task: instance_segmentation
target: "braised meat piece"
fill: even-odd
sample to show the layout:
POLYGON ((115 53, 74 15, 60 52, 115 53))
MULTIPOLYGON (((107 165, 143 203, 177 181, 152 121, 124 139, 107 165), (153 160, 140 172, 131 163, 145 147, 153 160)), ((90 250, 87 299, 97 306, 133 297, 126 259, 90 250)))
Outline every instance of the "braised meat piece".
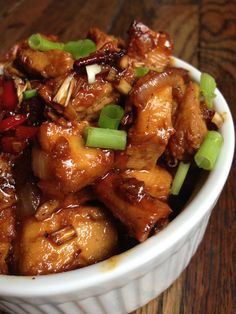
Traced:
POLYGON ((174 125, 176 132, 171 137, 169 143, 169 149, 171 154, 175 159, 182 160, 188 156, 192 154, 198 149, 204 138, 207 132, 207 128, 206 123, 203 117, 200 105, 199 94, 199 87, 194 82, 189 82, 188 86, 187 86, 183 101, 180 104, 177 112, 176 119, 174 125))
POLYGON ((128 32, 130 37, 128 47, 128 55, 131 60, 133 67, 138 67, 143 66, 159 71, 163 71, 166 66, 169 65, 171 55, 173 51, 173 44, 168 34, 161 32, 155 32, 142 23, 140 22, 134 21, 130 27, 128 32))
POLYGON ((150 169, 154 167, 159 157, 164 153, 170 137, 174 132, 172 120, 173 89, 178 89, 180 93, 184 93, 185 87, 182 71, 171 69, 161 73, 151 72, 146 75, 137 81, 133 88, 129 98, 127 107, 129 106, 135 110, 135 115, 134 122, 128 133, 128 144, 125 151, 117 155, 117 163, 119 168, 144 169, 150 169))
POLYGON ((91 148, 85 146, 82 136, 84 128, 86 124, 70 123, 63 125, 47 122, 40 127, 39 134, 39 142, 41 147, 34 153, 33 151, 33 169, 36 176, 40 178, 39 186, 45 194, 54 195, 58 196, 60 199, 65 194, 78 191, 82 188, 90 184, 99 177, 104 175, 113 165, 113 152, 107 149, 91 148), (41 174, 42 167, 48 169, 41 174), (43 162, 43 167, 41 164, 43 162))
POLYGON ((2 210, 7 207, 11 207, 16 201, 15 186, 15 180, 14 180, 12 171, 13 163, 10 157, 10 155, 2 153, 0 153, 0 210, 2 210))
POLYGON ((167 33, 161 32, 156 32, 147 27, 147 26, 140 22, 134 21, 131 25, 128 31, 129 35, 129 39, 127 45, 127 51, 128 65, 125 70, 121 73, 121 77, 127 82, 132 85, 135 81, 137 79, 136 74, 136 68, 143 67, 160 72, 162 71, 170 65, 170 61, 171 55, 173 51, 173 44, 170 38, 167 33))
POLYGON ((48 217, 44 220, 38 220, 34 217, 27 218, 23 223, 21 231, 18 236, 17 241, 17 249, 19 253, 15 257, 15 268, 18 273, 24 275, 34 275, 54 273, 71 270, 77 268, 86 266, 107 258, 116 253, 118 247, 117 232, 111 219, 102 208, 87 206, 78 206, 71 208, 62 208, 48 217))
POLYGON ((89 29, 88 36, 88 37, 92 39, 96 44, 97 50, 99 50, 110 49, 115 51, 119 50, 120 47, 124 46, 124 42, 120 39, 111 35, 109 35, 100 30, 100 29, 96 27, 92 27, 89 29))
POLYGON ((158 220, 168 217, 171 212, 171 210, 167 204, 149 195, 145 190, 143 182, 139 181, 134 178, 124 178, 119 173, 111 172, 100 180, 94 186, 95 191, 99 200, 105 204, 110 209, 114 216, 118 218, 128 228, 130 235, 131 235, 141 242, 145 240, 158 220))
POLYGON ((12 250, 12 242, 14 239, 16 235, 15 224, 16 224, 15 219, 15 208, 16 207, 13 206, 2 209, 0 209, 0 227, 1 225, 0 232, 0 274, 8 274, 9 272, 9 260, 10 256, 9 255, 12 250))
POLYGON ((89 120, 93 120, 97 118, 102 108, 109 103, 115 102, 119 99, 119 95, 108 81, 104 80, 102 76, 98 76, 96 80, 93 84, 89 84, 85 76, 70 74, 67 76, 60 77, 49 81, 39 89, 40 96, 49 104, 53 106, 56 110, 64 115, 69 121, 86 119, 89 120))
POLYGON ((27 49, 19 49, 16 59, 16 63, 22 68, 23 68, 25 72, 31 75, 37 76, 41 76, 45 78, 51 78, 60 76, 66 73, 72 69, 74 61, 70 53, 63 51, 57 50, 53 50, 42 52, 43 51, 34 50, 29 48, 27 49))
POLYGON ((12 242, 15 237, 15 203, 17 199, 15 192, 15 183, 12 172, 12 167, 13 165, 9 155, 1 153, 0 156, 0 227, 0 274, 8 274, 8 264, 9 254, 12 249, 12 242))
POLYGON ((155 166, 155 167, 149 170, 127 170, 123 173, 122 174, 123 177, 128 178, 134 178, 140 181, 144 182, 145 188, 146 191, 153 197, 163 200, 167 200, 170 193, 170 189, 172 181, 172 177, 170 173, 165 169, 159 166, 155 166))

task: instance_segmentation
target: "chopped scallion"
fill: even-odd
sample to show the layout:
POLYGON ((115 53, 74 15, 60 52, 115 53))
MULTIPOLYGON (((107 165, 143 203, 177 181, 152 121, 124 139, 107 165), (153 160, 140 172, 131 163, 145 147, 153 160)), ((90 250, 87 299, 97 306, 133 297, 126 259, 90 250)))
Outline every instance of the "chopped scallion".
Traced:
POLYGON ((101 128, 118 129, 119 125, 120 122, 124 115, 124 110, 122 107, 115 104, 110 104, 106 106, 101 110, 101 111, 98 123, 99 127, 101 128))
POLYGON ((80 58, 88 56, 91 53, 96 51, 96 45, 92 40, 88 39, 83 39, 85 40, 71 41, 69 42, 64 45, 64 50, 71 53, 74 59, 76 60, 80 58))
POLYGON ((149 68, 145 67, 137 67, 135 70, 136 77, 141 77, 145 75, 149 72, 149 68))
POLYGON ((30 89, 32 90, 27 90, 23 92, 23 98, 26 100, 34 97, 37 96, 37 90, 35 89, 30 89))
POLYGON ((88 83, 91 84, 95 82, 96 78, 96 74, 100 73, 102 69, 100 65, 96 64, 91 64, 93 65, 88 65, 85 67, 86 69, 88 79, 88 83))
POLYGON ((73 57, 73 58, 77 60, 77 59, 88 56, 92 52, 96 51, 96 45, 92 40, 88 39, 81 40, 75 41, 71 41, 66 43, 50 41, 38 33, 32 35, 28 38, 28 42, 29 46, 33 49, 42 51, 57 50, 61 50, 69 52, 73 57))
POLYGON ((204 140, 196 153, 194 157, 194 159, 196 163, 199 168, 203 168, 205 170, 212 170, 214 167, 217 159, 220 152, 221 147, 223 143, 223 138, 221 134, 217 131, 208 131, 207 135, 205 136, 204 140))
POLYGON ((208 107, 211 108, 212 108, 213 104, 213 100, 215 97, 214 90, 215 92, 216 84, 215 79, 210 75, 207 73, 203 73, 201 74, 200 83, 200 90, 206 101, 208 107))
POLYGON ((171 192, 171 194, 176 195, 178 195, 183 184, 189 169, 190 165, 190 163, 179 162, 178 168, 172 183, 171 192))
POLYGON ((84 134, 86 142, 85 145, 89 147, 104 148, 118 150, 124 150, 126 146, 127 137, 127 133, 125 131, 121 130, 116 130, 100 128, 92 127, 86 127, 85 130, 84 134))
POLYGON ((64 43, 58 42, 54 42, 47 39, 42 36, 38 33, 30 36, 28 40, 28 45, 29 43, 30 48, 37 50, 43 51, 56 50, 63 50, 64 46, 64 43))

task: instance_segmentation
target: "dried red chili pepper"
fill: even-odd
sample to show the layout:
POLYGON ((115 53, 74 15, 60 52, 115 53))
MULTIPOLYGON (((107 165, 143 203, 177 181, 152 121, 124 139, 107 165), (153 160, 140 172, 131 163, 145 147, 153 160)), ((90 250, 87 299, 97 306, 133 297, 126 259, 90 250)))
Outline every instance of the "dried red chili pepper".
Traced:
POLYGON ((26 121, 27 119, 26 115, 18 114, 17 115, 11 116, 2 120, 0 123, 0 132, 9 131, 7 130, 13 129, 17 126, 20 125, 26 121))
POLYGON ((39 128, 37 127, 30 127, 22 125, 20 125, 16 127, 16 129, 15 133, 17 138, 20 139, 29 139, 33 137, 37 134, 39 128))
POLYGON ((74 62, 74 68, 75 70, 79 70, 81 67, 89 65, 96 63, 114 63, 118 60, 126 53, 125 50, 120 50, 119 52, 115 51, 105 50, 107 51, 97 51, 93 53, 86 57, 82 58, 79 59, 74 62))
POLYGON ((3 80, 2 85, 3 89, 2 94, 2 100, 4 109, 9 110, 7 111, 12 111, 16 108, 18 101, 18 99, 15 87, 14 82, 13 80, 3 80))
POLYGON ((0 103, 2 103, 3 87, 3 80, 4 79, 0 78, 0 103))
POLYGON ((10 136, 6 136, 1 139, 1 141, 2 151, 7 153, 18 154, 22 152, 26 147, 27 146, 27 142, 24 140, 20 140, 15 137, 10 136))

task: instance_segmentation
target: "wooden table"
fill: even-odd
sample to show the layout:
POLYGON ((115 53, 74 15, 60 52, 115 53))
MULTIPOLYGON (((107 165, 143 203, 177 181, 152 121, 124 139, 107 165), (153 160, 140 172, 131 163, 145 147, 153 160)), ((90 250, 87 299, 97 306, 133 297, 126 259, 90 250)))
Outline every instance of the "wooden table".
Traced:
MULTIPOLYGON (((77 0, 62 0, 58 1, 48 0, 37 1, 33 0, 0 0, 0 56, 17 41, 35 32, 49 33, 59 35, 62 40, 75 39, 85 36, 87 30, 91 25, 95 25, 106 31, 122 37, 126 35, 126 30, 133 19, 141 20, 155 30, 166 30, 172 37, 175 44, 175 55, 191 63, 200 69, 212 74, 216 79, 219 87, 231 107, 232 113, 236 118, 236 0, 229 1, 217 0, 212 1, 182 0, 142 0, 122 1, 114 0, 97 0, 93 1, 77 0)), ((235 256, 235 218, 234 210, 236 206, 236 165, 235 160, 232 170, 223 192, 214 210, 205 236, 196 254, 188 267, 174 284, 165 292, 147 305, 135 312, 137 314, 215 314, 219 313, 230 314, 236 313, 235 269, 236 263, 235 256)))

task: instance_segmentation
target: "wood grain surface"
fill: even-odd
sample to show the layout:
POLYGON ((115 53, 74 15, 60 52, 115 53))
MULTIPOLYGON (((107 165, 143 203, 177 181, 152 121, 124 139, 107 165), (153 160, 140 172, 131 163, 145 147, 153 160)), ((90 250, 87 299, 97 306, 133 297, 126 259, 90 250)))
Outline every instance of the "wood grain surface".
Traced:
MULTIPOLYGON (((38 1, 32 0, 0 0, 0 55, 7 51, 15 42, 35 32, 49 33, 59 35, 62 40, 71 40, 83 37, 90 26, 95 25, 108 32, 122 37, 126 36, 126 30, 133 19, 141 20, 155 30, 164 30, 172 36, 175 44, 175 55, 191 63, 200 69, 213 75, 216 79, 219 87, 228 102, 235 119, 236 116, 236 0, 230 1, 216 0, 212 1, 170 0, 133 0, 129 1, 121 0, 99 0, 91 1, 79 0, 75 1, 71 0, 42 0, 38 1)), ((188 267, 170 288, 157 298, 132 314, 231 314, 236 313, 236 280, 235 276, 236 256, 235 250, 236 242, 235 215, 236 199, 236 165, 235 160, 228 180, 221 196, 213 212, 204 238, 197 252, 191 261, 188 267)))

